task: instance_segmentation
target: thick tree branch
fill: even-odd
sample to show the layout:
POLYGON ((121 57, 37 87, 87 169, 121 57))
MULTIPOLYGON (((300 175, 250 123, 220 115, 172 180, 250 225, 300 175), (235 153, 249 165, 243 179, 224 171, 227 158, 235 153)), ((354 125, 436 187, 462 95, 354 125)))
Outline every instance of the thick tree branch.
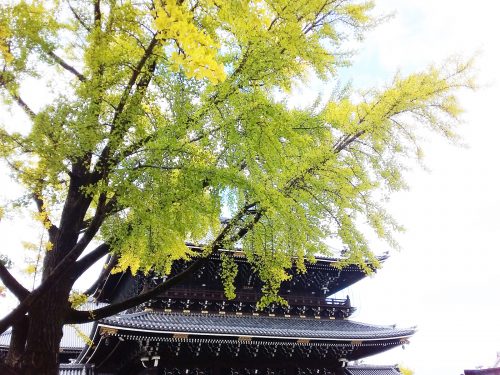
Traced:
POLYGON ((113 121, 112 127, 116 127, 116 124, 123 111, 131 93, 133 89, 136 84, 140 74, 142 73, 143 69, 147 62, 153 54, 154 48, 159 44, 159 40, 157 39, 155 34, 151 40, 146 50, 136 66, 133 70, 132 74, 123 92, 116 110, 113 121))
POLYGON ((256 203, 251 203, 243 207, 226 225, 219 234, 206 249, 202 257, 195 260, 184 270, 177 274, 169 278, 154 288, 144 293, 121 302, 91 311, 81 311, 73 310, 69 313, 67 323, 80 323, 102 319, 138 305, 147 301, 173 286, 183 280, 206 263, 209 256, 215 253, 225 245, 229 241, 236 241, 242 238, 260 219, 262 215, 262 211, 258 210, 250 212, 256 205, 256 203), (229 238, 227 238, 241 220, 250 213, 255 217, 250 223, 245 225, 234 235, 229 238))
POLYGON ((101 17, 100 0, 95 0, 94 3, 94 27, 97 28, 101 28, 101 17))
POLYGON ((5 286, 15 295, 17 299, 21 301, 27 297, 30 293, 26 288, 19 283, 16 279, 8 270, 3 263, 0 262, 0 278, 5 286))
MULTIPOLYGON (((116 108, 109 133, 109 139, 107 144, 104 148, 98 161, 96 167, 96 172, 93 179, 101 179, 105 177, 109 171, 110 165, 116 162, 112 155, 116 149, 116 142, 122 140, 124 131, 127 127, 121 121, 128 101, 135 86, 137 95, 136 100, 139 104, 143 98, 156 68, 156 63, 157 57, 153 54, 155 47, 160 43, 155 34, 151 40, 147 48, 133 72, 121 96, 119 103, 116 108), (149 64, 145 72, 142 71, 152 56, 154 59, 149 64), (142 72, 143 76, 139 79, 142 72)), ((131 121, 126 121, 127 124, 131 121)))
POLYGON ((45 293, 57 284, 58 281, 67 274, 71 266, 76 260, 82 251, 80 243, 73 247, 73 248, 55 268, 47 278, 33 291, 25 298, 21 302, 21 303, 2 319, 0 321, 0 334, 17 321, 24 316, 32 304, 38 300, 45 293))
MULTIPOLYGON (((116 195, 111 198, 106 203, 106 193, 104 192, 100 194, 96 211, 92 219, 89 223, 84 233, 90 235, 86 238, 92 239, 99 229, 107 215, 115 209, 117 204, 117 197, 116 195)), ((80 241, 84 239, 83 236, 80 241)))
POLYGON ((147 301, 183 280, 193 272, 199 269, 207 260, 205 257, 197 259, 181 272, 173 276, 149 291, 141 294, 137 296, 118 303, 94 310, 88 311, 83 311, 71 310, 69 314, 66 323, 74 324, 75 323, 85 323, 90 321, 102 319, 128 309, 139 305, 147 301))
POLYGON ((235 243, 239 240, 243 238, 260 220, 263 214, 264 214, 264 210, 260 209, 255 212, 254 215, 253 219, 246 225, 240 228, 236 234, 231 237, 230 236, 229 242, 231 243, 235 243))
POLYGON ((2 319, 0 321, 0 334, 4 332, 7 328, 24 316, 32 304, 45 294, 49 290, 62 278, 68 275, 68 273, 72 268, 71 267, 76 261, 83 251, 93 238, 97 232, 104 218, 102 214, 101 217, 95 219, 81 238, 56 266, 55 266, 53 270, 43 281, 40 285, 25 298, 21 302, 21 303, 2 319))
POLYGON ((98 246, 88 254, 84 256, 72 265, 69 271, 69 277, 75 281, 89 268, 96 262, 104 256, 109 253, 110 249, 110 244, 105 243, 98 246))
POLYGON ((13 364, 18 363, 22 360, 24 354, 26 342, 27 337, 29 328, 29 320, 27 316, 23 316, 12 328, 11 339, 8 353, 5 359, 5 363, 13 364))
MULTIPOLYGON (((81 231, 82 233, 86 231, 90 226, 94 220, 97 214, 101 216, 103 221, 109 214, 117 213, 124 208, 118 205, 117 197, 116 195, 109 199, 106 203, 105 199, 99 204, 93 217, 85 220, 82 222, 81 231)), ((101 193, 100 200, 106 197, 106 193, 101 193)))

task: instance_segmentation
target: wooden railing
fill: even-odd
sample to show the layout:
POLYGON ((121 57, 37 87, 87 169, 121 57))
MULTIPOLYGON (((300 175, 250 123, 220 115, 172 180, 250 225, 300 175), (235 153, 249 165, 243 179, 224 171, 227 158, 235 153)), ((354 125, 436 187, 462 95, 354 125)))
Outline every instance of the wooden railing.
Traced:
MULTIPOLYGON (((192 289, 170 289, 162 294, 160 298, 184 299, 197 300, 223 301, 227 299, 222 291, 212 291, 192 289)), ((318 297, 302 296, 294 296, 280 295, 291 305, 304 305, 320 307, 326 307, 349 308, 351 307, 349 298, 345 299, 339 299, 318 297)), ((253 292, 236 292, 236 298, 230 301, 233 303, 238 302, 257 302, 261 298, 261 294, 253 292)))

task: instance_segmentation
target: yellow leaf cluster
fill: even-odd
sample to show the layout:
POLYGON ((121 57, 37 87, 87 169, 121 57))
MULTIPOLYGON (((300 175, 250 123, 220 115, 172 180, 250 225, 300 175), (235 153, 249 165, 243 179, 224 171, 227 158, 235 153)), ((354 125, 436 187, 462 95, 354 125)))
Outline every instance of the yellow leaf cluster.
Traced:
MULTIPOLYGON (((342 244, 345 265, 355 262, 368 272, 377 264, 365 235, 366 223, 376 235, 394 245, 391 234, 401 229, 383 208, 385 195, 405 187, 403 175, 408 158, 423 155, 417 135, 422 126, 452 139, 460 110, 454 91, 469 84, 467 65, 458 64, 450 70, 432 69, 404 77, 396 76, 388 88, 353 94, 347 89, 340 89, 325 106, 320 98, 309 108, 291 108, 288 93, 295 83, 313 73, 325 80, 335 77, 335 68, 346 63, 341 42, 363 33, 371 23, 371 1, 279 0, 204 0, 192 1, 156 0, 149 2, 104 2, 98 20, 91 2, 69 2, 49 0, 0 5, 0 59, 11 60, 0 74, 0 79, 10 82, 0 89, 17 106, 26 77, 39 77, 50 71, 57 79, 47 103, 34 111, 24 107, 33 126, 25 134, 0 128, 0 158, 6 161, 17 181, 44 204, 34 217, 48 229, 68 206, 68 198, 91 203, 81 215, 66 215, 84 220, 70 227, 87 232, 86 226, 104 203, 106 216, 96 236, 107 243, 119 259, 114 271, 170 273, 173 261, 196 257, 184 243, 209 244, 225 228, 218 219, 227 213, 237 218, 222 242, 224 246, 241 245, 246 256, 264 283, 262 305, 282 302, 277 295, 282 282, 288 280, 291 266, 303 271, 316 254, 330 254, 324 240, 332 236, 342 244), (250 203, 254 203, 251 210, 239 212, 250 203)), ((234 263, 227 259, 222 275, 228 296, 233 296, 234 263)), ((54 245, 50 243, 40 245, 50 251, 54 245)))
POLYGON ((0 54, 2 58, 5 63, 10 63, 13 59, 13 57, 11 53, 8 40, 10 36, 10 31, 7 27, 7 26, 0 18, 0 54))
POLYGON ((37 270, 36 265, 34 264, 28 264, 23 271, 27 274, 30 275, 34 274, 37 270))
POLYGON ((238 268, 234 260, 231 256, 225 254, 221 254, 222 266, 221 278, 223 282, 224 292, 226 297, 230 300, 234 299, 236 296, 234 282, 238 272, 238 268))
POLYGON ((129 268, 132 275, 136 275, 136 274, 139 269, 141 265, 141 259, 135 254, 126 250, 122 252, 118 263, 111 271, 112 274, 124 272, 129 268))
POLYGON ((68 299, 68 300, 71 304, 72 308, 76 308, 82 305, 87 302, 88 298, 88 295, 76 291, 72 291, 70 295, 68 299))
POLYGON ((72 324, 68 326, 72 327, 76 332, 76 333, 85 344, 90 347, 94 344, 92 339, 79 328, 79 326, 72 324))
POLYGON ((38 245, 32 242, 24 241, 22 241, 21 244, 25 250, 29 250, 34 251, 38 250, 38 245))
POLYGON ((402 375, 412 375, 415 373, 410 369, 400 365, 399 367, 398 365, 399 371, 400 371, 402 375))
POLYGON ((34 220, 35 220, 43 224, 46 229, 49 229, 50 227, 49 215, 48 214, 46 211, 41 211, 43 212, 34 212, 33 215, 34 220))
POLYGON ((201 79, 205 78, 215 84, 225 79, 225 73, 223 65, 218 62, 216 57, 218 45, 212 38, 201 29, 195 25, 192 14, 184 3, 181 4, 175 0, 167 0, 162 2, 156 1, 156 12, 155 25, 159 34, 158 38, 165 42, 173 40, 175 44, 171 59, 174 70, 183 69, 187 77, 192 78, 201 79))

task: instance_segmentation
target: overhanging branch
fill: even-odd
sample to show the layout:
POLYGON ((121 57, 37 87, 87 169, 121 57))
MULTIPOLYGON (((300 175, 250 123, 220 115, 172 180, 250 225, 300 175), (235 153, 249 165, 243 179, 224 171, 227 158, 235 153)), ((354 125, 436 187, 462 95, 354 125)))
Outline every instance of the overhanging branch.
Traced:
POLYGON ((206 255, 193 261, 186 269, 175 275, 169 278, 154 288, 146 292, 118 303, 94 310, 88 311, 83 311, 71 310, 69 314, 66 323, 82 323, 94 320, 99 320, 136 306, 149 300, 183 280, 204 265, 210 255, 214 254, 220 249, 229 241, 236 241, 242 238, 260 219, 262 215, 262 210, 257 210, 252 212, 253 218, 250 222, 240 228, 237 233, 232 236, 228 239, 227 237, 250 210, 256 206, 256 202, 243 207, 228 223, 214 240, 208 248, 206 255))
POLYGON ((76 262, 74 264, 71 268, 69 272, 70 276, 73 280, 77 280, 83 273, 102 257, 109 253, 110 249, 110 244, 105 243, 98 246, 88 254, 84 256, 76 262))
POLYGON ((72 268, 70 267, 74 264, 85 248, 90 242, 99 228, 98 221, 96 221, 92 227, 92 230, 88 230, 77 243, 57 265, 48 277, 17 306, 8 314, 4 318, 0 320, 0 334, 26 314, 32 304, 42 297, 45 293, 56 285, 60 279, 68 275, 72 268))
POLYGON ((85 323, 90 321, 102 319, 141 304, 147 301, 181 281, 193 272, 200 268, 206 261, 206 258, 199 258, 183 271, 171 277, 164 282, 147 292, 141 294, 137 296, 118 303, 94 310, 88 311, 71 310, 66 323, 74 324, 75 323, 85 323))
POLYGON ((8 270, 3 263, 0 262, 0 278, 6 287, 15 295, 17 299, 21 301, 27 297, 30 293, 26 288, 19 283, 16 279, 8 270))

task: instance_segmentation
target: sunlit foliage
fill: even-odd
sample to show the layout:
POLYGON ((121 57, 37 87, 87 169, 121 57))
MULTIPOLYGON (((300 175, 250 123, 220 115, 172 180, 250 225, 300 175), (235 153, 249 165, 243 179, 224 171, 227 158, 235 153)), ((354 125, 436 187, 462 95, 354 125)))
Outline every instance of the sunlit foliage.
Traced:
POLYGON ((402 375, 412 375, 415 373, 412 370, 407 368, 400 365, 399 367, 398 365, 399 371, 400 371, 402 375))
MULTIPOLYGON (((378 21, 371 16, 373 2, 326 0, 206 0, 190 1, 154 0, 150 2, 24 1, 0 9, 0 88, 7 105, 20 105, 33 125, 26 135, 7 123, 0 131, 0 155, 37 203, 37 217, 48 230, 60 219, 61 212, 70 199, 72 181, 84 181, 76 193, 92 201, 83 221, 82 232, 106 240, 121 257, 115 270, 169 272, 173 261, 194 256, 185 245, 186 240, 204 245, 220 237, 225 247, 240 246, 265 284, 263 303, 280 302, 276 294, 293 263, 304 271, 304 260, 316 254, 330 254, 325 240, 332 236, 344 246, 345 264, 356 263, 367 269, 376 262, 363 230, 365 224, 394 246, 393 233, 401 228, 382 207, 386 194, 406 187, 402 176, 407 159, 421 154, 417 135, 423 127, 452 139, 460 111, 455 98, 456 89, 468 85, 468 64, 455 63, 406 76, 397 76, 386 88, 357 93, 342 89, 325 104, 293 109, 287 101, 294 86, 313 74, 323 79, 334 79, 337 69, 348 64, 348 52, 342 49, 346 38, 358 38, 378 21), (45 105, 35 112, 22 97, 21 90, 27 77, 42 77, 48 72, 58 75, 45 105), (231 219, 222 225, 219 218, 230 213, 231 219)), ((224 278, 228 280, 226 292, 233 297, 230 280, 234 278, 234 265, 226 259, 224 278)))

